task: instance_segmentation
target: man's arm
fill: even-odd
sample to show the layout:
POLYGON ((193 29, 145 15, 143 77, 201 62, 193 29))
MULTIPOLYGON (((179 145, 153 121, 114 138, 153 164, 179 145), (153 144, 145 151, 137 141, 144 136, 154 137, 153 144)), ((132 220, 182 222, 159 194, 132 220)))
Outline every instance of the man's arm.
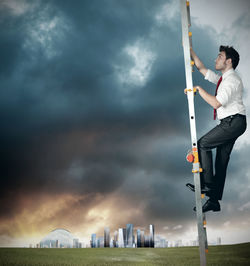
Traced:
POLYGON ((198 91, 201 97, 210 105, 215 109, 217 109, 223 105, 217 100, 216 96, 214 96, 208 93, 202 88, 200 86, 196 86, 196 88, 198 91))
POLYGON ((190 51, 192 59, 193 59, 196 66, 199 71, 205 76, 206 76, 207 70, 209 69, 207 69, 199 58, 193 50, 194 49, 190 48, 190 51))

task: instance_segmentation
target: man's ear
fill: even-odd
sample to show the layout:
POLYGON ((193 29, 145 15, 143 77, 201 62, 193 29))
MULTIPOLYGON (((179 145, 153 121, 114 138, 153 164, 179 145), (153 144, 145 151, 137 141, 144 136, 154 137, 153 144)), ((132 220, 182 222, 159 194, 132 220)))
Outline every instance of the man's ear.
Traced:
POLYGON ((230 58, 226 60, 227 65, 233 64, 232 63, 232 59, 230 58))

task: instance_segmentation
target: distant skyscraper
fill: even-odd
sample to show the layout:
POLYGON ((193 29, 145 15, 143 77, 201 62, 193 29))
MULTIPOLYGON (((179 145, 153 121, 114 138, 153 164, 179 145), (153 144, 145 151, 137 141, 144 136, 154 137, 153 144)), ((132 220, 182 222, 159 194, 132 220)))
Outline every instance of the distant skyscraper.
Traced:
POLYGON ((145 238, 144 231, 141 231, 141 247, 145 247, 145 238))
POLYGON ((123 228, 123 233, 124 247, 128 246, 127 245, 127 241, 126 228, 123 228))
POLYGON ((104 230, 104 247, 110 247, 110 230, 107 226, 104 230))
POLYGON ((97 247, 99 248, 103 248, 104 246, 104 237, 98 237, 97 242, 97 247))
POLYGON ((96 234, 92 234, 91 237, 91 248, 96 248, 96 234))
POLYGON ((140 248, 141 246, 141 230, 139 229, 137 229, 137 247, 140 248))
POLYGON ((146 248, 150 247, 150 236, 148 235, 144 235, 144 247, 148 247, 146 248))
POLYGON ((126 241, 127 243, 126 247, 132 248, 133 246, 133 241, 134 237, 133 232, 133 224, 127 224, 126 229, 126 241))
POLYGON ((111 237, 110 239, 110 248, 111 248, 115 247, 113 246, 114 242, 114 241, 111 237))
POLYGON ((150 224, 149 229, 150 229, 149 242, 149 247, 154 247, 154 225, 150 224))
POLYGON ((73 239, 73 248, 78 248, 79 243, 79 239, 73 239))
POLYGON ((114 234, 113 247, 115 247, 113 248, 118 247, 118 231, 115 231, 114 234))
POLYGON ((166 239, 162 238, 161 237, 160 243, 160 247, 163 248, 167 247, 166 239))
POLYGON ((123 228, 119 228, 118 233, 118 247, 120 248, 124 248, 124 241, 123 232, 123 228))

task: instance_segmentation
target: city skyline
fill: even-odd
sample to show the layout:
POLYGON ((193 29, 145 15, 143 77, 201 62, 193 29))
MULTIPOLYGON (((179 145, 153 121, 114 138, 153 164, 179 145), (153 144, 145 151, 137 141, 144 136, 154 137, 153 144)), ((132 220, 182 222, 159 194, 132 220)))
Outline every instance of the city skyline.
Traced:
POLYGON ((93 248, 100 247, 109 248, 107 247, 119 248, 152 247, 154 247, 154 225, 149 225, 149 236, 146 236, 142 230, 138 229, 135 232, 133 224, 126 224, 126 228, 117 228, 119 229, 114 231, 113 238, 111 238, 110 229, 109 227, 105 227, 104 230, 104 237, 100 235, 98 238, 96 233, 91 234, 91 238, 90 245, 93 248), (105 242, 100 241, 103 237, 104 241, 105 242), (140 232, 139 236, 138 232, 140 232), (135 238, 135 234, 136 232, 136 236, 135 238), (145 238, 148 237, 147 239, 145 238))
MULTIPOLYGON (((34 247, 39 248, 166 248, 170 247, 193 246, 198 246, 198 237, 194 240, 184 241, 180 239, 174 241, 170 241, 164 237, 160 235, 155 233, 154 225, 150 224, 147 230, 136 229, 135 231, 130 231, 134 224, 127 224, 125 228, 120 228, 116 230, 111 235, 109 227, 104 227, 104 234, 101 236, 95 233, 91 234, 91 237, 89 243, 82 242, 79 238, 77 238, 71 234, 68 230, 62 228, 58 228, 53 230, 38 243, 29 245, 30 248, 34 247), (132 243, 128 241, 127 236, 131 236, 133 240, 132 243), (56 235, 55 237, 55 232, 60 232, 56 235), (127 227, 129 231, 127 235, 127 227), (69 238, 65 237, 65 233, 69 238), (109 239, 109 242, 106 241, 109 239)), ((209 245, 221 245, 221 237, 217 237, 216 242, 209 242, 209 245)))

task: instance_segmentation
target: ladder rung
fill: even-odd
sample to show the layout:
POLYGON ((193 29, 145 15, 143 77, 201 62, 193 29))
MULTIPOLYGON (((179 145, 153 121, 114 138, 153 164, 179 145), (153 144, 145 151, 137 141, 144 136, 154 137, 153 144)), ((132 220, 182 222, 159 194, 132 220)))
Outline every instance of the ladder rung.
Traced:
MULTIPOLYGON (((197 92, 197 88, 195 87, 192 89, 187 89, 187 87, 184 91, 186 94, 188 91, 191 92, 193 91, 195 94, 197 92)), ((195 148, 193 148, 193 152, 197 152, 197 149, 195 148)))
POLYGON ((202 172, 204 170, 201 168, 198 169, 200 170, 194 170, 193 168, 192 173, 202 172))
POLYGON ((190 31, 191 35, 189 35, 189 42, 191 48, 192 46, 192 33, 190 31))
POLYGON ((192 26, 191 25, 190 11, 190 3, 188 0, 186 3, 187 9, 187 13, 188 23, 188 27, 192 26))

